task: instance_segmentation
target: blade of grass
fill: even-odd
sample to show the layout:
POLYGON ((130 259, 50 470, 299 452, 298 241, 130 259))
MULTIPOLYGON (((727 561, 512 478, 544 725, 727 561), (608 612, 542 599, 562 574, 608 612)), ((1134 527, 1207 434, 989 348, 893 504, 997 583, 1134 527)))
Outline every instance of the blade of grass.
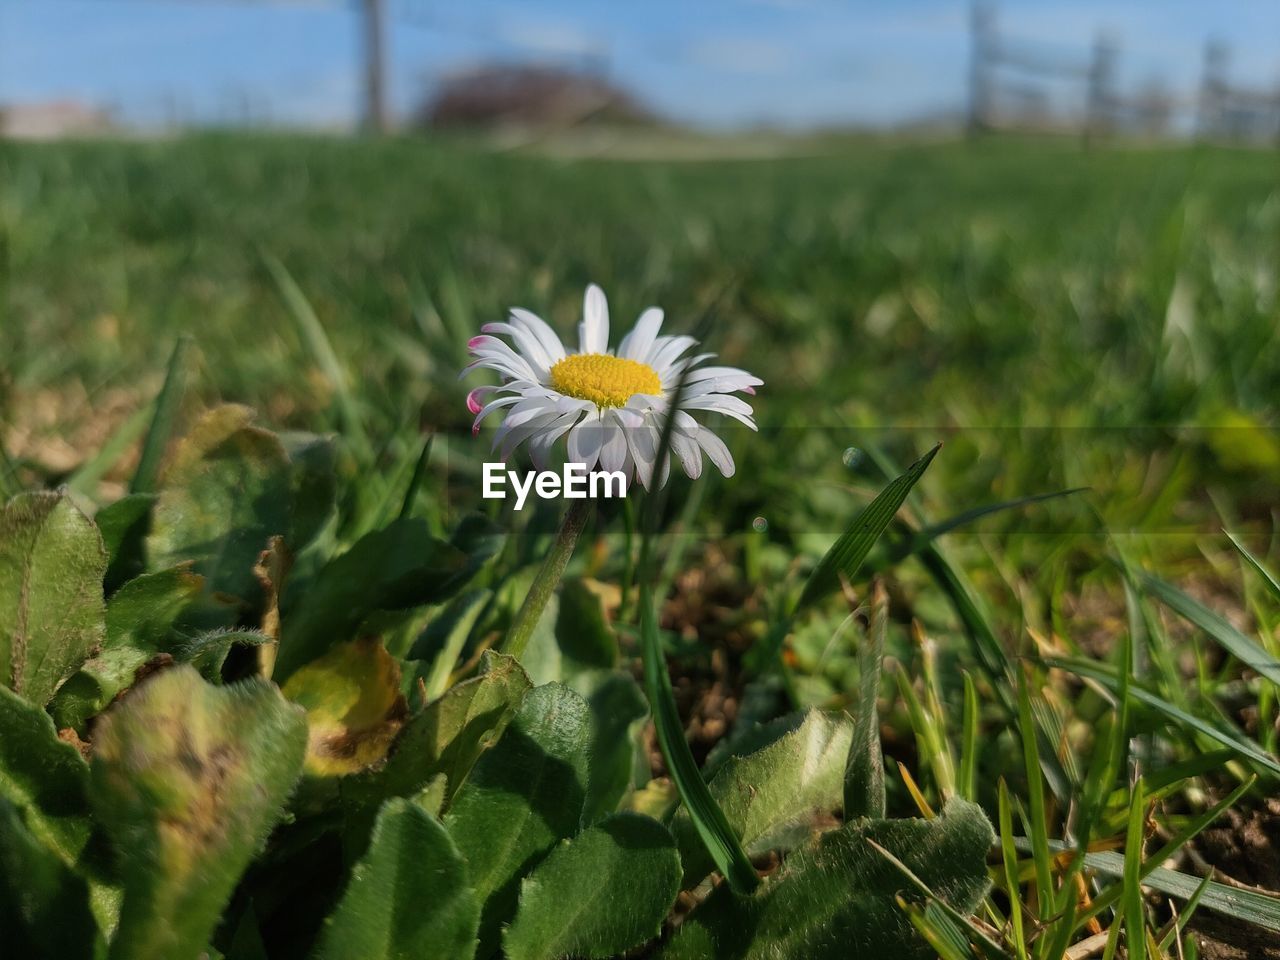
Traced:
POLYGON ((1179 936, 1192 919, 1211 883, 1212 876, 1205 876, 1191 897, 1186 902, 1183 910, 1170 922, 1159 943, 1158 948, 1162 951, 1167 951, 1174 939, 1179 936))
POLYGON ((932 541, 945 534, 979 519, 1001 512, 1017 509, 1026 506, 1089 491, 1090 487, 1076 487, 1047 493, 1037 494, 972 508, 936 523, 925 526, 914 532, 911 536, 894 554, 899 559, 916 552, 932 541))
MULTIPOLYGON (((1156 886, 1149 880, 1158 865, 1174 856, 1177 852, 1239 801, 1254 785, 1256 778, 1251 778, 1206 811, 1184 823, 1162 847, 1142 864, 1139 879, 1145 885, 1156 886)), ((1108 909, 1121 898, 1124 891, 1123 881, 1111 885, 1097 896, 1087 909, 1080 913, 1076 923, 1083 924, 1108 909)), ((1110 855, 1121 859, 1121 868, 1111 873, 1122 878, 1127 857, 1111 851, 1098 852, 1085 855, 1085 865, 1094 869, 1095 857, 1102 855, 1110 855)), ((1277 917, 1280 917, 1280 902, 1276 902, 1277 917)))
POLYGON ((907 916, 915 929, 936 953, 941 960, 975 960, 976 955, 965 936, 949 917, 936 908, 935 901, 928 901, 923 908, 899 895, 895 899, 898 906, 907 916))
POLYGON ((1015 950, 1019 960, 1028 960, 1024 929, 1023 914, 1016 849, 1014 842, 1011 805, 1006 782, 1001 777, 998 787, 998 815, 1002 856, 1008 897, 1010 902, 1009 913, 1015 950))
MULTIPOLYGON (((653 584, 658 575, 654 546, 661 508, 660 495, 646 498, 639 564, 640 637, 645 686, 658 742, 672 780, 701 840, 734 893, 745 896, 758 887, 759 878, 746 853, 704 780, 685 738, 660 640, 653 584)), ((661 477, 664 464, 670 461, 675 412, 679 410, 686 386, 687 370, 677 382, 670 400, 670 411, 660 433, 654 469, 654 477, 661 477)), ((713 307, 698 321, 698 332, 706 328, 713 307)))
POLYGON ((871 549, 892 521, 907 495, 919 480, 941 447, 939 443, 883 489, 873 501, 867 505, 821 559, 806 581, 796 606, 797 612, 838 588, 841 576, 852 580, 871 549))
POLYGON ((424 479, 434 440, 434 434, 430 434, 424 443, 405 492, 399 516, 402 519, 411 515, 415 499, 424 479))
POLYGON ((87 460, 67 479, 66 484, 71 490, 88 495, 93 493, 95 487, 102 477, 120 458, 129 447, 144 433, 153 414, 151 405, 147 405, 135 412, 120 425, 96 454, 87 460))
POLYGON ((129 488, 131 494, 155 492, 162 460, 176 423, 185 386, 185 359, 191 342, 189 337, 182 336, 178 339, 171 354, 163 385, 155 403, 154 413, 144 441, 140 458, 129 488))
MULTIPOLYGON (((1229 886, 1210 879, 1201 895, 1201 907, 1234 919, 1280 934, 1280 900, 1253 891, 1229 886)), ((1190 901, 1205 880, 1166 868, 1153 866, 1143 878, 1144 885, 1172 897, 1190 901)), ((1104 851, 1086 855, 1086 866, 1098 872, 1113 876, 1123 876, 1125 857, 1117 852, 1104 851)))
POLYGON ((1273 657, 1259 644, 1239 631, 1222 617, 1170 584, 1148 573, 1142 573, 1141 582, 1145 591, 1206 633, 1242 663, 1275 683, 1280 685, 1280 662, 1273 657))
POLYGON ((843 793, 845 820, 863 817, 882 820, 885 816, 886 796, 877 707, 877 698, 880 685, 889 600, 883 583, 877 579, 873 592, 871 623, 858 654, 860 676, 853 735, 846 761, 843 793))
POLYGON ((1280 580, 1232 534, 1228 533, 1228 538, 1234 547, 1263 580, 1274 599, 1280 600, 1280 580))
POLYGON ((1038 913, 1043 922, 1051 914, 1055 898, 1052 877, 1052 859, 1049 848, 1044 787, 1038 748, 1038 738, 1032 714, 1031 697, 1026 672, 1022 670, 1019 674, 1017 690, 1019 735, 1022 743, 1023 758, 1028 784, 1029 823, 1036 880, 1038 913))
POLYGON ((363 464, 372 463, 373 449, 359 416, 357 404, 346 373, 323 326, 310 303, 282 262, 272 255, 264 252, 263 261, 271 274, 304 342, 317 365, 333 387, 345 438, 363 464))
POLYGON ((1146 960, 1146 922, 1141 881, 1145 840, 1146 804, 1143 781, 1138 777, 1133 789, 1126 841, 1122 894, 1124 923, 1128 956, 1128 960, 1146 960))
MULTIPOLYGON (((1130 685, 1130 697, 1152 708, 1177 724, 1217 742, 1230 749, 1240 757, 1257 764, 1275 775, 1280 775, 1280 760, 1267 753, 1255 742, 1241 734, 1225 731, 1177 707, 1137 683, 1130 685)), ((1042 661, 1048 666, 1062 669, 1081 677, 1094 680, 1114 692, 1120 687, 1117 678, 1102 665, 1089 661, 1060 658, 1046 658, 1042 661)))
POLYGON ((977 770, 980 748, 978 723, 979 703, 975 684, 971 675, 964 670, 964 698, 962 728, 962 749, 958 788, 961 796, 973 802, 977 802, 977 770))

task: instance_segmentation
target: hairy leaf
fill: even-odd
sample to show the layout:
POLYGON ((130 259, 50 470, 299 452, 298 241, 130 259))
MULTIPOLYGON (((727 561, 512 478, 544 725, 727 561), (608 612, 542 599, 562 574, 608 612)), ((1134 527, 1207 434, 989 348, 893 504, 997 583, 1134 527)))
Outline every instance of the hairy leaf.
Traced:
POLYGON ((797 852, 750 898, 735 897, 722 886, 687 919, 663 956, 664 960, 846 960, 849 956, 892 957, 896 960, 933 960, 936 956, 894 900, 905 885, 900 870, 866 841, 871 840, 888 850, 945 902, 962 914, 972 913, 989 887, 985 861, 995 835, 980 807, 955 798, 935 820, 859 820, 821 837, 815 845, 797 852))
POLYGON ((0 796, 0 928, 4 933, 5 955, 42 960, 91 960, 104 945, 89 905, 88 885, 28 830, 17 808, 0 796))
POLYGON ((96 733, 92 775, 94 811, 106 828, 121 859, 125 893, 118 928, 111 944, 111 956, 120 960, 182 960, 196 957, 203 949, 239 877, 268 834, 298 776, 306 748, 306 724, 301 709, 289 704, 272 685, 257 679, 222 688, 208 685, 192 667, 181 666, 158 673, 105 715, 96 733))
POLYGON ((367 853, 356 864, 342 899, 325 923, 315 960, 417 960, 426 956, 443 960, 468 960, 474 955, 479 914, 478 902, 469 884, 463 859, 442 824, 415 803, 405 799, 391 799, 379 811, 367 853))
POLYGON ((147 550, 152 565, 163 567, 191 559, 195 570, 206 578, 208 589, 254 605, 262 592, 252 569, 270 537, 290 530, 291 471, 283 446, 274 434, 250 425, 254 413, 246 407, 227 405, 207 412, 179 444, 166 471, 154 512, 147 550))
POLYGON ((88 767, 74 746, 59 740, 50 717, 40 709, 0 685, 0 795, 21 811, 27 827, 43 843, 58 853, 64 863, 75 864, 90 835, 88 795, 88 767))
POLYGON ((0 682, 41 707, 48 702, 62 682, 86 659, 104 637, 103 579, 108 557, 97 528, 66 498, 53 492, 17 495, 0 513, 0 682))
MULTIPOLYGON (((722 809, 729 824, 749 853, 760 853, 772 848, 789 846, 796 837, 805 840, 816 816, 832 813, 841 807, 845 765, 852 738, 852 723, 845 717, 836 718, 812 709, 799 728, 787 732, 771 744, 747 756, 726 761, 709 784, 711 795, 722 809)), ((694 886, 716 867, 697 835, 686 808, 680 808, 672 822, 685 871, 684 887, 694 886)))
POLYGON ((191 571, 189 563, 171 569, 137 577, 126 584, 108 601, 106 613, 106 638, 97 654, 88 660, 60 689, 51 706, 51 712, 60 726, 78 727, 87 719, 104 709, 119 692, 132 684, 138 670, 159 653, 169 648, 174 623, 188 606, 201 595, 204 580, 191 571))
POLYGON ((655 820, 632 812, 611 815, 574 838, 563 842, 522 881, 517 915, 504 935, 505 951, 510 960, 543 960, 562 957, 612 958, 657 935, 679 889, 680 863, 671 834, 655 820))
POLYGON ((559 841, 573 835, 579 828, 588 783, 592 724, 589 708, 579 695, 559 684, 550 684, 531 690, 497 745, 482 755, 454 799, 444 821, 468 863, 469 875, 483 906, 480 936, 480 957, 490 956, 497 950, 499 925, 512 919, 520 879, 559 841))

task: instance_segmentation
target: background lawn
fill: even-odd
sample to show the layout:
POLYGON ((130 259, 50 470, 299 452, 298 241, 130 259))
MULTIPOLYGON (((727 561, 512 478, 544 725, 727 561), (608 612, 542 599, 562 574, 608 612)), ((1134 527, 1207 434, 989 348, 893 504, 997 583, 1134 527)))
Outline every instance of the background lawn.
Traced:
MULTIPOLYGON (((487 442, 471 438, 461 371, 467 338, 515 304, 535 310, 567 337, 589 281, 608 292, 615 341, 645 306, 662 305, 668 333, 705 325, 708 348, 765 379, 754 404, 761 432, 721 425, 739 468, 734 478, 673 479, 662 519, 665 570, 662 624, 683 722, 699 760, 796 706, 854 709, 862 630, 838 595, 795 625, 776 651, 768 638, 799 581, 872 494, 939 440, 945 445, 901 515, 917 530, 973 510, 976 515, 932 541, 882 541, 852 590, 865 599, 869 569, 886 575, 890 613, 880 711, 885 753, 907 769, 930 804, 955 791, 979 801, 998 824, 1002 778, 1012 794, 1017 835, 1064 837, 1097 845, 1124 848, 1139 773, 1155 796, 1150 853, 1256 772, 1263 780, 1212 833, 1178 844, 1174 863, 1198 877, 1212 864, 1246 884, 1280 885, 1280 857, 1248 849, 1244 824, 1277 822, 1262 804, 1278 776, 1275 686, 1242 660, 1280 654, 1277 596, 1222 532, 1229 529, 1272 571, 1280 564, 1280 178, 1274 153, 1200 147, 1079 149, 1075 142, 991 139, 969 145, 817 138, 769 159, 693 159, 574 158, 557 142, 507 153, 465 140, 202 136, 163 141, 0 147, 0 425, 6 490, 67 484, 89 512, 125 492, 175 342, 189 334, 182 427, 216 402, 248 403, 271 430, 331 432, 339 436, 339 509, 324 542, 345 546, 408 507, 441 533, 478 508, 512 533, 492 579, 515 598, 556 519, 556 504, 516 513, 478 497, 487 442), (1078 487, 1077 493, 988 512, 978 509, 1078 487), (1128 737, 1110 733, 1119 684, 1128 737), (426 436, 436 437, 419 484, 412 479, 426 436), (1127 744, 1125 764, 1105 764, 1112 742, 1127 744)), ((573 572, 594 578, 634 665, 636 510, 607 505, 579 551, 573 572)), ((1004 875, 982 918, 1011 945, 1046 921, 1041 945, 1094 932, 1058 911, 1076 888, 1042 891, 1048 848, 1022 849, 1028 932, 1001 925, 1011 907, 1004 875)), ((1225 942, 1264 957, 1280 933, 1216 920, 1202 909, 1205 956, 1229 957, 1225 942)), ((889 810, 912 816, 918 804, 889 762, 889 810)), ((416 624, 397 624, 386 644, 399 657, 415 651, 416 624)), ((1146 903, 1153 932, 1171 917, 1164 899, 1146 903)))

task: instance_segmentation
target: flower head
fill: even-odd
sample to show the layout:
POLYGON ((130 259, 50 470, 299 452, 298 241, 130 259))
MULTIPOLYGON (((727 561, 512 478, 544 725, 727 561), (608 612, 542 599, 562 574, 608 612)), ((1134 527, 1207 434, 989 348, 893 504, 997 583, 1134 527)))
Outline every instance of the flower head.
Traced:
POLYGON ((734 475, 734 461, 723 441, 693 417, 696 412, 718 412, 738 420, 754 430, 751 406, 733 393, 753 394, 762 380, 740 369, 721 366, 701 366, 715 354, 684 355, 698 342, 690 336, 659 335, 664 312, 656 307, 645 310, 614 352, 610 350, 608 306, 603 290, 593 284, 586 291, 577 352, 569 352, 549 325, 526 309, 512 309, 507 323, 489 323, 467 344, 474 358, 463 374, 478 368, 493 370, 503 379, 499 386, 481 386, 468 393, 468 408, 476 415, 473 432, 495 411, 507 411, 493 443, 505 460, 526 440, 535 465, 545 470, 555 441, 567 435, 567 462, 638 477, 646 488, 666 481, 667 465, 657 466, 658 447, 675 391, 683 375, 685 385, 671 430, 671 447, 691 479, 701 475, 704 452, 726 477, 734 475))

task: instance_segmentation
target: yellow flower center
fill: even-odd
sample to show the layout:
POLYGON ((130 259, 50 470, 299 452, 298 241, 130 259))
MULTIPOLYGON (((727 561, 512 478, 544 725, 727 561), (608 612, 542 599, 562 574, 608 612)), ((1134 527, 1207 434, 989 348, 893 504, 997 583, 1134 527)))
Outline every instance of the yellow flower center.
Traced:
POLYGON ((623 407, 634 394, 660 394, 662 389, 660 378, 650 366, 639 361, 596 353, 571 355, 559 360, 550 368, 550 384, 554 389, 563 394, 595 403, 598 407, 623 407))

